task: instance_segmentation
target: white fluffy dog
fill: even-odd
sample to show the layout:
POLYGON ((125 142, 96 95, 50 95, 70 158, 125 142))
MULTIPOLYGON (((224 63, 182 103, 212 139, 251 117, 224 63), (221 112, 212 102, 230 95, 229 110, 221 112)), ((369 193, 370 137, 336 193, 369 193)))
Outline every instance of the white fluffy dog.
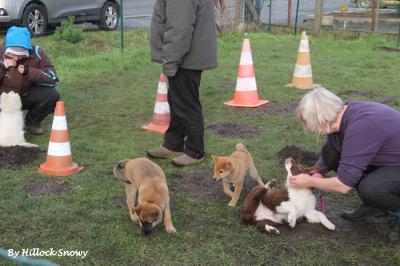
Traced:
POLYGON ((25 141, 24 134, 24 123, 21 100, 19 94, 12 91, 8 93, 2 93, 0 99, 0 110, 1 108, 0 117, 0 146, 7 147, 13 146, 38 147, 38 145, 29 143, 25 141))

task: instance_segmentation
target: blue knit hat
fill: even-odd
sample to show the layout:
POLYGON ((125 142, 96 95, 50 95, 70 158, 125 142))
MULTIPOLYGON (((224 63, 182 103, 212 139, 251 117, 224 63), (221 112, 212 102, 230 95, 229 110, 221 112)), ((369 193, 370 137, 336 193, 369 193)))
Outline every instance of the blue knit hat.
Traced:
POLYGON ((22 47, 31 51, 32 51, 31 36, 30 32, 29 31, 26 27, 18 27, 14 26, 10 28, 9 28, 6 35, 5 47, 7 48, 12 47, 22 47))

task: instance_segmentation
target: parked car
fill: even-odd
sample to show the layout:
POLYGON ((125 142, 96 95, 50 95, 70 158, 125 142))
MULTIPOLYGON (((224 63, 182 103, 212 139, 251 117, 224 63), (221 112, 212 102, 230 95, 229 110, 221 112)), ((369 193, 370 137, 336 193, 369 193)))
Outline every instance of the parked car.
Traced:
POLYGON ((15 25, 28 27, 34 37, 46 33, 52 27, 71 16, 75 17, 75 22, 92 22, 98 24, 101 29, 108 30, 114 30, 118 27, 119 19, 119 0, 0 0, 0 25, 5 26, 15 25))

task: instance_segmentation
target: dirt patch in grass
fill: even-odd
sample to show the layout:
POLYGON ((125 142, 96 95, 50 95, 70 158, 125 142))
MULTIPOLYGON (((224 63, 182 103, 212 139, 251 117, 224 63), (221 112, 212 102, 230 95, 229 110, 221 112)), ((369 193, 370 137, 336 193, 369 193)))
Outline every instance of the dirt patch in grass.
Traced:
POLYGON ((281 164, 282 163, 283 163, 286 158, 291 157, 297 161, 297 162, 306 166, 311 166, 315 164, 319 157, 319 155, 313 152, 308 151, 304 150, 301 148, 294 145, 288 145, 282 149, 276 154, 281 164))
POLYGON ((26 194, 30 197, 37 197, 42 195, 43 194, 61 195, 69 191, 69 190, 65 182, 49 181, 41 181, 37 182, 30 182, 26 183, 23 189, 26 194))
POLYGON ((371 92, 366 92, 354 90, 349 90, 351 91, 346 91, 342 93, 340 93, 340 97, 341 97, 345 100, 352 101, 357 100, 361 98, 368 98, 372 100, 377 102, 386 104, 391 102, 400 100, 400 97, 396 96, 392 96, 382 95, 371 92))
POLYGON ((282 116, 286 116, 295 115, 295 112, 299 102, 297 101, 292 101, 294 102, 280 103, 269 103, 266 105, 259 108, 259 112, 266 113, 273 115, 282 116))
POLYGON ((223 136, 225 137, 236 138, 250 138, 256 135, 259 135, 262 131, 260 128, 253 126, 243 124, 225 123, 217 123, 210 125, 206 126, 207 130, 223 136))
POLYGON ((96 49, 97 50, 101 51, 106 52, 111 50, 110 47, 105 44, 103 39, 100 37, 96 36, 92 36, 91 38, 86 41, 87 45, 92 46, 94 46, 96 49))
POLYGON ((389 52, 400 52, 400 48, 388 47, 378 47, 378 49, 389 52))
MULTIPOLYGON (((182 192, 197 201, 207 202, 210 201, 220 201, 224 202, 229 203, 230 199, 223 191, 222 181, 217 182, 213 178, 213 171, 209 169, 205 169, 184 173, 179 173, 173 174, 168 177, 168 181, 171 185, 170 190, 177 192, 182 192)), ((253 187, 257 185, 257 182, 253 179, 247 176, 246 175, 245 179, 239 202, 240 205, 243 201, 245 197, 253 187)), ((232 191, 235 189, 231 186, 232 191)))
POLYGON ((22 165, 31 163, 37 159, 42 151, 38 148, 30 147, 16 146, 12 146, 14 147, 0 147, 0 165, 22 165))

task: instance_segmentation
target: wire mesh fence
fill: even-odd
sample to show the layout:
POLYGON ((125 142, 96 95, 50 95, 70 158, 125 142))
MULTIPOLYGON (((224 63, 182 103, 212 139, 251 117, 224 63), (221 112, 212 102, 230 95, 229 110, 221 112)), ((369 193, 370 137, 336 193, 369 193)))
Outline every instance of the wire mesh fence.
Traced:
MULTIPOLYGON (((215 10, 217 26, 220 33, 228 32, 235 29, 244 22, 249 24, 254 23, 270 28, 276 26, 285 27, 292 32, 299 28, 315 31, 318 25, 324 30, 338 30, 362 32, 379 32, 397 35, 400 42, 400 0, 208 0, 215 2, 215 10), (321 10, 316 9, 318 1, 324 3, 321 10)), ((131 31, 138 28, 150 29, 153 7, 157 0, 101 0, 97 1, 83 0, 78 3, 74 1, 68 1, 54 0, 54 5, 48 6, 32 1, 16 1, 12 8, 7 6, 10 1, 0 3, 0 26, 6 29, 12 25, 29 26, 34 34, 40 35, 54 32, 55 28, 67 19, 64 11, 75 17, 75 22, 79 23, 79 27, 85 30, 95 30, 99 29, 114 30, 120 32, 121 47, 132 46, 134 36, 131 31), (27 10, 14 18, 11 9, 18 9, 27 10)))

